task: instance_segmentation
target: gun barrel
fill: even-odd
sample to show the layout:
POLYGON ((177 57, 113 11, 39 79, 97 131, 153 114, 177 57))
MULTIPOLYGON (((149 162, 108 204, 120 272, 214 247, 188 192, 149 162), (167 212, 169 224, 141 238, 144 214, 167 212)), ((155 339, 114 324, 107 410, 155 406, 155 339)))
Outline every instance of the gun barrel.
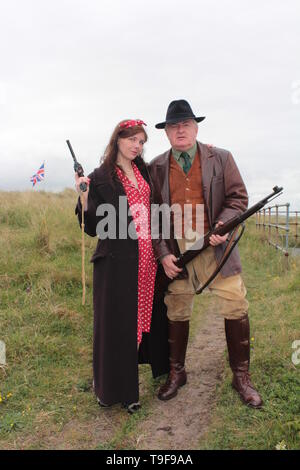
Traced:
POLYGON ((77 162, 77 160, 73 150, 71 144, 69 140, 66 140, 68 146, 72 156, 74 160, 74 162, 77 162))
POLYGON ((280 187, 277 186, 273 187, 273 192, 261 201, 259 201, 265 205, 265 203, 267 203, 269 199, 275 196, 278 197, 283 190, 283 187, 280 187))

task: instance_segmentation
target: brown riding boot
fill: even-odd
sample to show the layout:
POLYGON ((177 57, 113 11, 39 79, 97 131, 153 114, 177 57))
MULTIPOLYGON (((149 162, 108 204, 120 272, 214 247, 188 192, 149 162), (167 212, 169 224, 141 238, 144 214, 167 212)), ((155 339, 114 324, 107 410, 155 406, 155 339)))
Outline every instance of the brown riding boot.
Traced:
POLYGON ((229 320, 225 319, 225 330, 227 342, 230 366, 233 373, 232 387, 237 391, 244 402, 249 406, 256 408, 261 408, 263 403, 261 398, 251 382, 249 370, 250 362, 250 329, 248 316, 247 314, 240 319, 234 320, 229 320))
POLYGON ((170 371, 166 383, 159 388, 158 397, 161 400, 168 400, 176 396, 179 388, 186 384, 187 378, 185 368, 184 366, 189 333, 189 321, 169 321, 169 333, 170 363, 170 371))

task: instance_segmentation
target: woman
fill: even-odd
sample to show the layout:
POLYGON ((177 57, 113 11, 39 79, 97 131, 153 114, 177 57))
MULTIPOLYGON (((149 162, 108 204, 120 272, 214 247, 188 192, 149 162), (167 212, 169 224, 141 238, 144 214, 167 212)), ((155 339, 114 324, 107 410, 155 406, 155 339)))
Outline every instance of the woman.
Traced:
MULTIPOLYGON (((156 266, 151 240, 150 221, 151 183, 146 165, 142 157, 143 147, 148 138, 142 120, 124 120, 117 125, 111 137, 102 159, 102 164, 87 177, 79 177, 75 174, 76 188, 80 194, 79 183, 86 182, 89 189, 83 193, 85 232, 91 236, 98 235, 99 239, 96 250, 91 260, 94 264, 93 287, 94 321, 93 363, 94 379, 94 389, 98 402, 102 407, 121 402, 131 414, 139 408, 138 371, 138 362, 151 363, 153 376, 158 376, 168 371, 167 326, 164 305, 157 306, 152 312, 156 266)), ((81 224, 81 202, 79 198, 75 211, 81 224)))

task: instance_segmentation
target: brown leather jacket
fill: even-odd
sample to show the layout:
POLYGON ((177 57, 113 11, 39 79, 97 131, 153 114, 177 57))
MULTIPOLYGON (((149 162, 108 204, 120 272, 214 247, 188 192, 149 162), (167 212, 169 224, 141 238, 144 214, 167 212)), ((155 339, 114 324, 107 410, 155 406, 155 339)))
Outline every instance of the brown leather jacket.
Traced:
MULTIPOLYGON (((201 161, 203 189, 203 194, 211 229, 217 221, 226 221, 246 210, 248 205, 248 197, 246 188, 236 164, 231 153, 226 150, 210 146, 197 142, 201 161)), ((148 168, 152 180, 154 192, 153 193, 154 203, 159 204, 166 203, 170 206, 169 173, 169 161, 171 154, 171 150, 168 151, 158 156, 151 161, 148 168)), ((153 240, 154 251, 157 260, 168 254, 179 255, 179 248, 171 226, 171 235, 169 239, 158 238, 153 240)), ((225 277, 241 272, 241 264, 237 246, 233 251, 230 257, 221 270, 221 274, 225 277)), ((219 262, 226 247, 226 243, 215 247, 215 255, 218 262, 219 262)), ((186 269, 179 277, 183 278, 187 276, 186 269)))

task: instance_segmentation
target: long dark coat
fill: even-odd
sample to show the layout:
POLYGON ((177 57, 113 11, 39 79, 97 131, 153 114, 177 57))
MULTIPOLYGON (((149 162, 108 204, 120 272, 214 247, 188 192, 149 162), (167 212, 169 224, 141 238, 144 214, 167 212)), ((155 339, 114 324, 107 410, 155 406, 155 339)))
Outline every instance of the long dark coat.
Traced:
MULTIPOLYGON (((138 375, 138 363, 150 363, 154 378, 169 371, 166 308, 163 303, 156 306, 152 313, 152 320, 150 333, 143 333, 143 338, 138 353, 137 348, 138 275, 138 240, 128 237, 124 239, 118 238, 120 226, 128 228, 129 224, 134 228, 133 219, 128 213, 129 206, 127 200, 127 212, 124 220, 119 209, 119 196, 127 196, 120 181, 115 177, 112 182, 103 164, 92 172, 89 176, 91 180, 88 201, 88 209, 85 213, 85 232, 92 237, 96 236, 96 229, 98 222, 105 216, 96 216, 96 208, 102 204, 111 204, 116 209, 116 239, 110 238, 99 240, 91 261, 94 265, 93 276, 94 335, 93 344, 93 358, 94 388, 96 396, 104 403, 110 405, 120 402, 125 403, 137 402, 139 398, 138 375)), ((137 157, 134 161, 144 178, 152 188, 147 168, 141 157, 137 157)), ((81 225, 81 204, 79 198, 75 211, 81 225)))

